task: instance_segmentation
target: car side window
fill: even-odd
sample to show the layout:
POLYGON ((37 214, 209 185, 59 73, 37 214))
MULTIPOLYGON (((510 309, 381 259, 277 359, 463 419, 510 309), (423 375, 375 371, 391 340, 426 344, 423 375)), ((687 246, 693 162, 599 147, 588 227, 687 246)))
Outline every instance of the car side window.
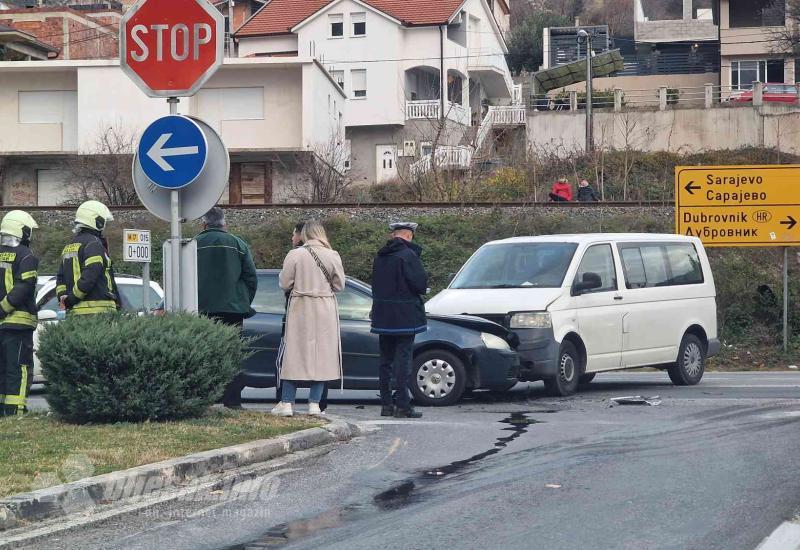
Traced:
POLYGON ((671 284, 670 277, 663 245, 658 244, 650 245, 629 245, 619 248, 626 280, 626 288, 633 289, 667 286, 671 284))
MULTIPOLYGON (((143 288, 143 284, 119 284, 118 288, 121 296, 120 296, 124 309, 128 311, 141 311, 144 309, 143 288)), ((155 290, 151 287, 149 290, 149 305, 150 309, 155 308, 161 302, 161 298, 155 290)))
POLYGON ((279 285, 277 274, 269 274, 267 275, 259 275, 258 280, 258 288, 252 306, 255 311, 259 313, 263 313, 284 315, 286 310, 286 295, 279 285))
POLYGON ((589 247, 583 256, 576 275, 575 281, 580 282, 584 280, 584 275, 588 273, 596 273, 600 278, 602 287, 590 290, 586 293, 606 292, 617 290, 617 281, 615 265, 611 245, 607 244, 601 244, 589 247))
POLYGON ((57 298, 55 288, 47 293, 40 303, 39 310, 49 310, 57 313, 60 309, 59 302, 57 298))
POLYGON ((337 299, 339 306, 339 316, 341 320, 346 320, 365 321, 369 320, 372 306, 372 301, 370 297, 347 286, 337 295, 337 299))

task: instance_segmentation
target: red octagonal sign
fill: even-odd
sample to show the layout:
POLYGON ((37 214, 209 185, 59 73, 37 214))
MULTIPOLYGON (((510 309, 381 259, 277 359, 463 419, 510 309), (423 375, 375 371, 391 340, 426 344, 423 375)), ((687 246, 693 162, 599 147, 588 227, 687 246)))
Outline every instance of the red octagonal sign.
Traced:
POLYGON ((205 83, 222 64, 224 56, 224 16, 207 0, 141 0, 123 16, 120 26, 120 48, 121 66, 131 79, 147 94, 152 97, 192 96, 205 83))

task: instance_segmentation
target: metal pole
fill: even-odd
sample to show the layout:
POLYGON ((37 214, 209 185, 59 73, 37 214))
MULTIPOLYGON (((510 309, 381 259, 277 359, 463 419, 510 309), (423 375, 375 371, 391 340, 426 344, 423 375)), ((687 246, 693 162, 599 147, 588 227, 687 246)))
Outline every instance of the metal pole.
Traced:
POLYGON ((144 263, 143 266, 142 278, 143 280, 143 309, 145 314, 150 314, 150 305, 149 301, 150 295, 150 263, 144 263))
POLYGON ((586 107, 586 123, 585 138, 586 140, 585 149, 588 154, 594 151, 593 133, 593 72, 591 51, 592 45, 592 41, 590 33, 582 29, 578 31, 578 37, 584 39, 586 50, 586 107))
POLYGON ((228 57, 233 58, 234 56, 234 49, 235 49, 233 33, 234 6, 234 0, 229 0, 228 5, 228 57))
POLYGON ((783 351, 787 353, 788 349, 789 330, 788 323, 789 291, 788 263, 789 261, 789 247, 784 247, 783 272, 783 351))
MULTIPOLYGON (((170 220, 171 234, 170 238, 171 244, 171 275, 172 273, 171 290, 172 298, 171 302, 172 306, 171 311, 176 312, 181 311, 180 281, 181 269, 180 263, 181 259, 181 239, 182 241, 180 218, 180 196, 178 190, 171 190, 170 195, 171 213, 170 220)), ((171 115, 176 115, 179 101, 178 97, 172 97, 168 99, 171 115)))

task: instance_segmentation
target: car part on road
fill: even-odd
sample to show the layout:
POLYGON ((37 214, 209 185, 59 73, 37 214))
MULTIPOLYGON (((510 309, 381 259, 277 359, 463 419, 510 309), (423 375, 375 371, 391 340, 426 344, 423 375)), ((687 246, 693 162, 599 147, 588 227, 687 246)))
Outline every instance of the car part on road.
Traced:
POLYGON ((442 350, 428 350, 415 357, 413 364, 413 382, 411 386, 412 395, 418 404, 426 406, 447 406, 459 401, 463 394, 466 382, 466 372, 463 361, 450 352, 442 350))
POLYGON ((660 396, 645 397, 641 396, 626 396, 624 397, 620 397, 610 398, 611 406, 618 405, 642 405, 657 406, 661 404, 660 396))
POLYGON ((592 382, 596 375, 596 373, 587 373, 589 374, 584 374, 580 376, 579 381, 579 387, 584 387, 588 385, 592 382))
POLYGON ((678 386, 695 385, 702 379, 704 373, 706 353, 704 345, 696 335, 692 334, 685 334, 679 348, 678 358, 675 364, 669 367, 668 372, 670 378, 673 383, 678 386))
POLYGON ((582 370, 581 359, 580 355, 572 342, 568 341, 564 341, 559 352, 558 367, 556 375, 544 381, 547 392, 550 396, 562 397, 574 394, 577 389, 582 370))

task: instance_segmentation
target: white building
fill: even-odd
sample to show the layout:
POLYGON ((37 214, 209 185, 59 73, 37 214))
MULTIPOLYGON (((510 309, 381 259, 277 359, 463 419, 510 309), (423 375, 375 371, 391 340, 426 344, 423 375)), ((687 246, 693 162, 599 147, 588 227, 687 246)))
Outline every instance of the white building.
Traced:
POLYGON ((413 168, 421 169, 430 164, 432 143, 439 143, 436 158, 465 169, 491 133, 490 125, 511 122, 524 125, 524 107, 486 117, 490 106, 511 106, 515 90, 505 59, 507 48, 502 34, 509 27, 509 7, 506 0, 294 0, 271 0, 236 32, 239 57, 274 57, 309 56, 319 59, 346 92, 348 106, 344 122, 352 149, 353 177, 360 183, 388 182, 398 178, 398 155, 413 168))
MULTIPOLYGON (((88 61, 0 62, 0 177, 3 205, 58 205, 67 197, 71 183, 70 160, 80 154, 89 155, 107 152, 97 143, 110 127, 129 142, 136 138, 152 120, 169 112, 166 100, 149 98, 120 70, 118 61, 92 60, 88 61)), ((308 57, 301 56, 284 59, 226 59, 224 65, 194 97, 182 99, 178 111, 204 119, 220 133, 231 154, 231 180, 223 200, 235 204, 258 204, 296 201, 292 191, 302 186, 304 174, 302 167, 321 136, 342 135, 345 104, 343 92, 320 63, 308 57)))

